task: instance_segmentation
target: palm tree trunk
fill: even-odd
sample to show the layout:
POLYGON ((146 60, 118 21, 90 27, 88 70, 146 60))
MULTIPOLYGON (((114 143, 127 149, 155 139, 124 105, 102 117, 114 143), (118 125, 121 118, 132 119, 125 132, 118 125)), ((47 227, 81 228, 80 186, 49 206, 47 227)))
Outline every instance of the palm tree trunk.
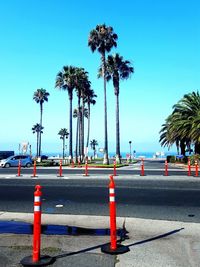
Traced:
POLYGON ((103 164, 107 165, 109 164, 108 155, 108 141, 107 124, 107 105, 106 88, 106 78, 105 73, 106 69, 105 58, 105 53, 106 52, 102 53, 102 68, 104 84, 104 139, 105 137, 104 143, 105 141, 104 146, 104 157, 103 164))
POLYGON ((36 156, 38 159, 38 155, 39 145, 39 132, 37 132, 37 152, 36 156))
POLYGON ((182 141, 181 139, 180 145, 181 151, 181 155, 185 156, 185 141, 184 140, 182 141))
POLYGON ((65 136, 63 136, 63 161, 64 159, 64 153, 65 141, 65 136))
POLYGON ((78 161, 78 155, 80 159, 80 93, 78 96, 78 101, 77 116, 77 120, 76 135, 76 147, 75 151, 76 155, 75 158, 76 164, 78 161))
POLYGON ((120 148, 120 132, 119 117, 119 94, 116 94, 116 161, 117 163, 121 163, 120 148))
POLYGON ((88 102, 88 128, 87 137, 86 148, 88 149, 89 144, 89 140, 90 128, 90 105, 88 102))
POLYGON ((200 143, 196 142, 195 145, 194 149, 195 147, 195 154, 200 154, 200 143))
POLYGON ((179 140, 176 140, 176 145, 177 151, 177 155, 179 155, 179 140))
POLYGON ((81 143, 82 137, 82 111, 83 110, 79 109, 79 156, 81 163, 82 161, 82 155, 81 157, 82 153, 81 154, 82 151, 82 141, 81 143))
POLYGON ((69 112, 69 127, 70 131, 69 134, 69 159, 70 163, 72 162, 73 158, 72 143, 72 101, 73 97, 72 92, 69 92, 70 109, 69 112))
POLYGON ((75 161, 77 164, 78 160, 78 141, 79 137, 78 139, 79 133, 79 116, 77 113, 77 119, 76 134, 76 141, 75 156, 75 161))
POLYGON ((83 161, 85 157, 84 148, 84 102, 82 97, 82 135, 81 139, 82 145, 81 144, 82 148, 82 152, 81 150, 82 156, 83 161))
POLYGON ((39 135, 39 148, 38 155, 40 158, 41 154, 41 138, 42 132, 41 134, 42 130, 42 120, 43 106, 42 101, 40 104, 40 123, 41 129, 39 135))

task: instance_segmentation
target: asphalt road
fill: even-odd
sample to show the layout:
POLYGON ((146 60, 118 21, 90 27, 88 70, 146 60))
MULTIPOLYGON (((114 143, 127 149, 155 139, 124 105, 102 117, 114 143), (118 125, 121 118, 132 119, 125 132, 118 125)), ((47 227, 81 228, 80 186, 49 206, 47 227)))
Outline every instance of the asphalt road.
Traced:
MULTIPOLYGON (((160 161, 145 161, 144 163, 145 175, 164 175, 165 169, 164 159, 160 161)), ((122 175, 140 175, 141 171, 141 169, 140 162, 139 162, 126 167, 117 169, 117 174, 122 175)), ((59 166, 55 167, 44 168, 38 167, 37 170, 37 174, 40 175, 51 175, 55 176, 58 175, 59 171, 59 166)), ((169 176, 174 176, 187 175, 187 169, 183 169, 183 168, 171 165, 170 166, 169 164, 168 169, 169 176)), ((94 175, 99 175, 106 174, 104 175, 112 174, 113 172, 113 168, 107 169, 91 168, 88 169, 89 174, 94 175)), ((63 167, 62 171, 64 175, 71 174, 83 174, 85 173, 85 169, 84 167, 80 168, 69 168, 63 167)), ((0 175, 8 175, 10 174, 17 175, 17 168, 0 168, 0 175)), ((21 168, 21 174, 26 174, 32 175, 33 173, 33 169, 32 167, 30 168, 21 168)))
MULTIPOLYGON (((42 179, 38 180, 24 179, 0 179, 0 211, 28 212, 32 212, 33 208, 33 199, 34 185, 39 182, 43 187, 43 204, 42 208, 44 213, 80 214, 91 215, 109 215, 108 204, 108 180, 93 179, 90 178, 86 179, 69 179, 65 180, 57 179, 42 179)), ((133 180, 116 180, 116 187, 117 215, 123 217, 132 217, 183 221, 188 222, 200 222, 200 214, 199 210, 200 204, 200 183, 197 181, 181 180, 161 180, 163 179, 147 180, 138 178, 133 180)))

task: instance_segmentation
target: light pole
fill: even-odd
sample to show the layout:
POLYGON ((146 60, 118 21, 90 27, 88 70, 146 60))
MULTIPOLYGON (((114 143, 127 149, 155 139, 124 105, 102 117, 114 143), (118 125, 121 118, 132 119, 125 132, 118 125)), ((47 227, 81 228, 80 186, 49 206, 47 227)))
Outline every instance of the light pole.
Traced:
POLYGON ((129 141, 130 149, 130 163, 131 161, 131 147, 132 141, 129 141))

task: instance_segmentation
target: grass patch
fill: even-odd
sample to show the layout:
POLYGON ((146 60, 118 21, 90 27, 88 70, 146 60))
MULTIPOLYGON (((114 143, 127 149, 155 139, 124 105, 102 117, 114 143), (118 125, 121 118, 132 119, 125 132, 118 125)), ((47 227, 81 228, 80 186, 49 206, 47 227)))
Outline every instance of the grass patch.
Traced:
MULTIPOLYGON (((103 164, 103 159, 101 158, 99 158, 88 162, 88 167, 99 168, 114 168, 114 164, 113 163, 108 165, 103 164)), ((37 166, 44 167, 58 167, 59 165, 59 160, 53 161, 55 160, 50 160, 46 159, 48 160, 44 160, 41 162, 37 162, 37 166)), ((138 162, 136 160, 132 160, 131 163, 130 163, 123 159, 121 164, 117 164, 116 167, 117 168, 123 167, 125 166, 129 166, 129 164, 134 164, 138 162)), ((74 167, 81 168, 79 167, 85 168, 85 163, 80 164, 80 166, 78 163, 74 163, 74 167)), ((67 163, 63 163, 62 166, 65 167, 72 167, 72 164, 67 163)))

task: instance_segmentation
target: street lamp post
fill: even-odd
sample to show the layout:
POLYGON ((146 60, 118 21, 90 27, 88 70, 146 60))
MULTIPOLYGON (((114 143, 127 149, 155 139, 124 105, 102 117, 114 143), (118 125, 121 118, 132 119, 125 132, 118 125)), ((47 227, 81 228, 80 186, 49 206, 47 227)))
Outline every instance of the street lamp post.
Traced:
POLYGON ((131 154, 131 147, 132 141, 129 141, 130 149, 130 163, 131 161, 131 157, 132 159, 131 154))

